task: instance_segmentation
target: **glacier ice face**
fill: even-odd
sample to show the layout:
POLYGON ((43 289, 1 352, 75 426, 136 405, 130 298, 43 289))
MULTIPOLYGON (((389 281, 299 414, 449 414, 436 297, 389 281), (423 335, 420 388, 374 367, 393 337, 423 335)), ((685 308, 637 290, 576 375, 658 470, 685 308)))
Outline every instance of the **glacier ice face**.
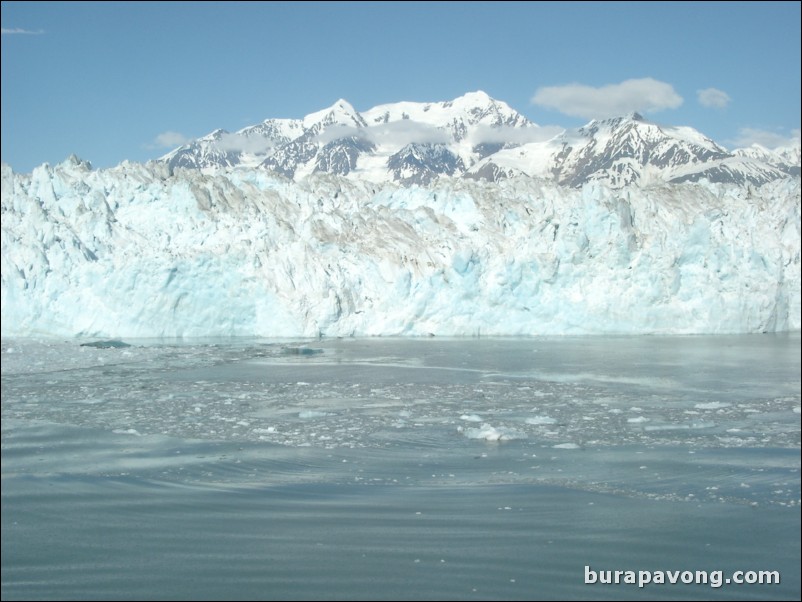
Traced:
POLYGON ((322 173, 292 182, 258 169, 234 169, 210 175, 193 170, 171 170, 162 163, 129 164, 95 172, 75 158, 53 167, 41 166, 28 175, 2 168, 2 336, 188 337, 193 336, 504 335, 623 333, 716 333, 800 330, 800 180, 795 177, 752 188, 702 182, 618 190, 594 183, 573 191, 533 177, 515 177, 496 183, 459 179, 437 180, 426 188, 371 183, 322 173))

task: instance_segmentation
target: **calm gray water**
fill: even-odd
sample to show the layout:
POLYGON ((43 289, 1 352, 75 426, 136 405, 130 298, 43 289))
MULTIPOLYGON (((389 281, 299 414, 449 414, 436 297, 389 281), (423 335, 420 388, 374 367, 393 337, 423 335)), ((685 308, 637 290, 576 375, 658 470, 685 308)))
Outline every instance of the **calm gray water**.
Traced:
POLYGON ((69 343, 5 340, 2 344, 2 599, 800 599, 800 335, 783 336, 542 338, 520 339, 258 341, 130 342, 130 347, 95 348, 69 343), (770 585, 651 584, 585 585, 585 566, 595 571, 721 571, 724 579, 739 571, 779 571, 782 582, 770 585))

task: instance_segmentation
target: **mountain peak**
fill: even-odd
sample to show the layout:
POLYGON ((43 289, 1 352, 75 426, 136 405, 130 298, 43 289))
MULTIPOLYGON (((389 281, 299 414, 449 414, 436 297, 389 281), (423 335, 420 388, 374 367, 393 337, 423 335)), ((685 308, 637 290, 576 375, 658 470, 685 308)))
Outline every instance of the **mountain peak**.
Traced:
POLYGON ((469 92, 457 98, 454 102, 460 101, 464 101, 467 103, 477 105, 481 104, 483 105, 492 102, 496 101, 492 98, 485 92, 481 90, 476 90, 478 91, 469 92))
POLYGON ((357 111, 354 108, 346 99, 340 98, 332 105, 331 109, 335 109, 347 112, 354 113, 357 111))
POLYGON ((324 127, 335 124, 358 127, 363 127, 366 125, 364 119, 354 107, 346 100, 341 98, 329 107, 325 109, 309 114, 303 118, 303 124, 304 128, 312 128, 317 125, 324 127))

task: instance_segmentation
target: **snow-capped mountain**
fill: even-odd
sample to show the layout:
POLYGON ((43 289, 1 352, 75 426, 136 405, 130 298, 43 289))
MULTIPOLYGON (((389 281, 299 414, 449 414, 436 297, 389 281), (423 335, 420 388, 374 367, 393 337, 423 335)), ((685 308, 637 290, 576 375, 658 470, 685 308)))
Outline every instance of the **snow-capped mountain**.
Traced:
POLYGON ((730 152, 692 128, 658 125, 637 114, 599 121, 553 136, 502 102, 480 91, 469 93, 451 101, 432 103, 404 102, 381 105, 360 113, 344 99, 299 120, 270 119, 232 134, 220 129, 172 152, 161 159, 171 167, 211 169, 258 166, 295 180, 317 173, 330 173, 375 182, 395 181, 404 185, 427 185, 442 177, 463 177, 493 181, 518 174, 546 178, 564 186, 579 187, 590 182, 601 182, 614 187, 665 182, 701 181, 756 185, 800 174, 799 146, 776 151, 755 147, 730 152))
MULTIPOLYGON (((2 321, 2 336, 89 336, 120 337, 424 335, 515 335, 612 333, 710 333, 800 330, 800 179, 786 178, 755 187, 699 181, 617 189, 602 183, 588 183, 579 190, 524 175, 493 182, 441 177, 425 187, 375 183, 327 173, 313 174, 293 182, 266 169, 226 169, 210 175, 194 169, 172 170, 165 163, 129 164, 100 171, 74 158, 59 165, 38 167, 30 174, 17 174, 2 166, 2 321)), ((424 152, 417 146, 399 156, 399 179, 417 162, 437 161, 443 171, 459 168, 435 143, 424 152)))
POLYGON ((735 156, 758 161, 765 164, 773 167, 792 176, 800 176, 800 146, 790 146, 772 150, 766 148, 758 144, 754 144, 746 148, 736 149, 733 153, 735 156))
POLYGON ((601 182, 614 187, 625 187, 633 184, 646 185, 655 182, 677 183, 705 179, 711 182, 757 185, 799 174, 799 165, 790 163, 793 159, 775 153, 737 150, 731 153, 692 128, 662 126, 645 119, 635 112, 629 116, 592 122, 574 131, 567 131, 544 143, 534 143, 502 150, 491 155, 471 168, 468 175, 496 179, 519 173, 549 178, 564 186, 579 187, 589 182, 601 182))
POLYGON ((433 103, 402 102, 377 106, 365 112, 364 117, 369 124, 378 125, 406 121, 428 125, 447 132, 453 140, 458 142, 467 138, 482 126, 493 128, 531 128, 536 126, 522 115, 509 107, 506 103, 493 99, 482 90, 466 94, 452 101, 433 103))
POLYGON ((303 120, 283 119, 269 119, 259 124, 247 127, 235 133, 219 129, 186 145, 179 147, 161 158, 173 168, 178 167, 194 169, 241 166, 256 166, 279 148, 291 142, 304 134, 303 120))
POLYGON ((161 159, 171 167, 197 168, 211 170, 236 166, 260 166, 291 179, 298 179, 314 173, 330 173, 378 182, 395 181, 411 184, 426 184, 440 176, 461 176, 467 168, 486 156, 510 145, 505 139, 532 139, 538 127, 505 103, 493 99, 483 92, 472 92, 452 101, 433 103, 402 102, 377 106, 360 114, 345 100, 339 100, 330 107, 297 120, 269 120, 233 134, 220 130, 172 151, 161 159))

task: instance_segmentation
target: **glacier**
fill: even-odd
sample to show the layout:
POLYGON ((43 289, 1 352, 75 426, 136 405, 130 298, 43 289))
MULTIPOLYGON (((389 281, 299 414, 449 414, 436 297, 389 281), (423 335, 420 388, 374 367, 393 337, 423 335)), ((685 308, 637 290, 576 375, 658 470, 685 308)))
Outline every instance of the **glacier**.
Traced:
POLYGON ((264 169, 237 167, 208 172, 170 167, 163 162, 129 163, 98 171, 73 156, 58 166, 43 165, 24 175, 2 165, 2 337, 168 337, 245 336, 274 337, 751 333, 800 330, 800 178, 743 186, 702 181, 614 188, 597 181, 572 189, 538 177, 514 176, 497 182, 441 177, 425 187, 371 182, 320 172, 294 182, 264 169))

